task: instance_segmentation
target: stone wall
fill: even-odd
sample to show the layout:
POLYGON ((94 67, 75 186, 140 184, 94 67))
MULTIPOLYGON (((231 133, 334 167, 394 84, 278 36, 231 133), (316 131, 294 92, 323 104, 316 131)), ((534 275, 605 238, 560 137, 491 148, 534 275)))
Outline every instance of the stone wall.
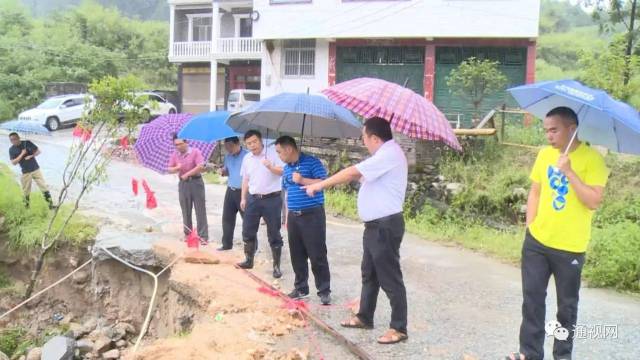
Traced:
MULTIPOLYGON (((361 140, 347 139, 333 139, 305 138, 302 147, 302 151, 315 155, 322 160, 331 174, 341 169, 360 161, 369 155, 361 140)), ((403 149, 408 159, 410 182, 416 182, 431 181, 438 177, 438 163, 444 151, 448 151, 445 145, 439 142, 416 140, 411 139, 401 134, 395 133, 394 137, 403 149)), ((224 152, 221 146, 216 146, 210 160, 215 163, 221 163, 220 151, 224 152)))
MULTIPOLYGON (((345 139, 305 139, 303 144, 302 151, 316 155, 322 159, 332 173, 351 164, 358 162, 369 155, 361 140, 345 139)), ((426 141, 417 141, 399 134, 394 134, 395 139, 403 149, 407 157, 409 168, 409 173, 411 178, 422 177, 435 178, 438 174, 438 163, 442 153, 444 145, 442 143, 426 141)))

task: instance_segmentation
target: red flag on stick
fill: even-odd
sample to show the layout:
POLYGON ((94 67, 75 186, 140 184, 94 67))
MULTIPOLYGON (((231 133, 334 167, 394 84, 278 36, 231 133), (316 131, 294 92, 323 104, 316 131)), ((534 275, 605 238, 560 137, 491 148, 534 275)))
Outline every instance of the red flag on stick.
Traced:
POLYGON ((143 178, 142 182, 142 186, 146 194, 147 193, 151 192, 151 190, 147 182, 143 178))
POLYGON ((147 209, 153 209, 157 207, 157 202, 155 196, 153 192, 147 192, 146 194, 147 198, 146 205, 147 209))
POLYGON ((157 201, 153 192, 146 181, 147 180, 142 180, 142 186, 146 194, 147 199, 146 206, 149 209, 153 209, 157 207, 157 201))
POLYGON ((200 238, 197 233, 197 232, 191 229, 189 234, 186 240, 188 249, 189 248, 194 248, 198 249, 200 244, 200 238))
POLYGON ((132 191, 135 197, 136 196, 138 195, 138 181, 134 178, 132 178, 131 183, 132 187, 132 191))

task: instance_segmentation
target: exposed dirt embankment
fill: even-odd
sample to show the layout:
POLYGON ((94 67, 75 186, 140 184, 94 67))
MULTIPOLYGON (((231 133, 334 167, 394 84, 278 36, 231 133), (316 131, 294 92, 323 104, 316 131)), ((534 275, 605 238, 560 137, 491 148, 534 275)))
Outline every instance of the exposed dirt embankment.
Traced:
MULTIPOLYGON (((264 294, 257 290, 261 286, 232 265, 236 260, 230 253, 212 253, 209 248, 201 262, 220 262, 216 264, 198 264, 201 258, 184 251, 184 245, 174 242, 157 244, 154 249, 160 259, 171 259, 180 254, 184 254, 188 261, 181 261, 172 267, 169 283, 170 291, 180 294, 180 299, 191 299, 190 303, 181 305, 202 310, 194 318, 181 320, 194 323, 190 332, 178 332, 176 336, 156 340, 151 342, 135 355, 130 354, 129 358, 138 359, 306 359, 308 355, 305 342, 300 343, 300 338, 292 333, 305 324, 296 311, 292 312, 283 308, 281 300, 264 294)), ((160 303, 154 321, 154 330, 159 331, 172 326, 165 321, 177 317, 170 313, 179 307, 174 306, 165 299, 165 303, 160 303)), ((155 337, 163 335, 158 332, 155 337)))
MULTIPOLYGON (((158 261, 157 266, 146 268, 155 274, 179 255, 183 257, 160 276, 158 292, 149 329, 138 352, 133 354, 133 345, 142 327, 153 290, 153 279, 148 275, 132 269, 114 260, 95 261, 76 273, 69 279, 0 322, 0 328, 23 328, 34 342, 24 354, 36 354, 52 334, 59 334, 75 340, 75 352, 78 358, 87 359, 107 358, 149 359, 305 359, 309 356, 304 337, 294 333, 306 323, 297 313, 284 309, 280 300, 258 291, 260 285, 233 266, 234 260, 231 254, 213 254, 211 249, 205 256, 211 264, 185 262, 185 257, 193 258, 181 243, 168 242, 154 247, 158 261)), ((21 293, 28 279, 33 260, 29 254, 10 252, 4 242, 0 241, 0 269, 12 282, 10 290, 4 289, 0 301, 0 314, 21 301, 21 293)), ((36 290, 45 288, 92 258, 88 249, 74 249, 64 248, 52 253, 47 260, 36 290)))

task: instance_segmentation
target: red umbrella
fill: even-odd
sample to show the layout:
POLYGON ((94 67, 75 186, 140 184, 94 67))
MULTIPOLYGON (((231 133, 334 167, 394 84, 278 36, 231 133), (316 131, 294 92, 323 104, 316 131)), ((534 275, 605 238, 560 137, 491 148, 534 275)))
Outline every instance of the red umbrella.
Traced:
POLYGON ((435 141, 441 141, 458 151, 462 149, 446 117, 433 103, 411 90, 404 87, 384 80, 372 78, 358 78, 337 84, 322 91, 329 99, 360 115, 365 118, 380 117, 389 121, 393 130, 413 138, 435 141))

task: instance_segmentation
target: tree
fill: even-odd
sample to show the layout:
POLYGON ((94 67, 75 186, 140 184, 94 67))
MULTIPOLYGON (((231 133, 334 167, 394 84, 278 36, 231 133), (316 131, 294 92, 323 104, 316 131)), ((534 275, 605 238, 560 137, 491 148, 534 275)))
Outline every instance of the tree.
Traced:
POLYGON ((638 33, 635 23, 640 14, 637 8, 637 0, 586 0, 584 4, 594 7, 593 18, 599 22, 601 31, 613 33, 618 31, 620 26, 624 26, 626 44, 624 50, 625 59, 624 60, 623 82, 625 86, 631 81, 631 72, 632 62, 631 57, 638 39, 638 33))
MULTIPOLYGON (((640 92, 640 56, 631 54, 630 56, 625 55, 626 40, 622 35, 613 40, 606 50, 597 52, 587 51, 581 53, 579 63, 581 69, 581 73, 578 77, 579 80, 590 86, 604 90, 614 97, 623 101, 632 102, 634 96, 640 92), (628 81, 624 81, 628 76, 628 81)), ((640 106, 640 103, 634 103, 636 107, 640 106)))
POLYGON ((593 21, 590 15, 577 4, 573 4, 568 1, 548 0, 542 0, 541 4, 539 28, 541 34, 565 32, 577 27, 593 25, 593 21))
POLYGON ((78 126, 82 128, 84 133, 81 140, 76 140, 70 150, 62 176, 62 186, 57 200, 58 204, 71 202, 72 207, 70 212, 61 212, 59 206, 53 210, 46 229, 41 238, 41 246, 30 279, 25 295, 28 299, 33 291, 47 254, 60 239, 66 227, 78 209, 82 199, 93 187, 106 179, 107 175, 106 170, 116 149, 108 147, 114 140, 122 136, 129 137, 137 125, 147 119, 143 107, 146 99, 134 96, 134 92, 144 88, 143 83, 138 79, 132 76, 120 78, 108 76, 100 80, 92 82, 89 89, 95 100, 91 109, 87 108, 83 117, 78 126), (58 217, 63 217, 62 226, 53 228, 58 217), (124 122, 120 121, 124 114, 124 122))
POLYGON ((467 99, 473 104, 474 110, 474 116, 478 116, 480 107, 483 101, 486 97, 504 89, 507 83, 507 78, 498 68, 499 62, 486 59, 481 60, 474 57, 470 57, 462 62, 457 68, 453 69, 447 78, 447 84, 452 93, 467 99))

